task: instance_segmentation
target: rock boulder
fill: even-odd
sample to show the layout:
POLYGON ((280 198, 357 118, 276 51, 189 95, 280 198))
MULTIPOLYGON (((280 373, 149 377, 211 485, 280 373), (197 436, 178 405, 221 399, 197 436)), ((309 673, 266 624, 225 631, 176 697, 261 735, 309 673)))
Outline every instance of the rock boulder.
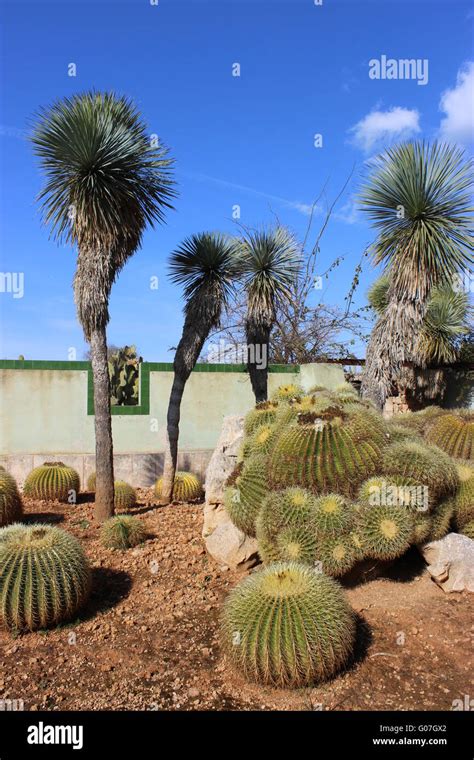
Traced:
POLYGON ((446 592, 474 591, 474 541, 466 536, 455 533, 450 533, 440 540, 428 543, 421 547, 421 551, 428 565, 428 571, 435 582, 446 592))
POLYGON ((221 566, 225 566, 234 569, 247 569, 258 563, 258 549, 256 539, 247 536, 237 529, 231 521, 223 505, 225 488, 225 482, 232 472, 237 463, 238 453, 243 440, 243 416, 225 416, 223 423, 221 434, 208 466, 206 474, 205 487, 204 523, 202 533, 206 548, 211 557, 221 566))

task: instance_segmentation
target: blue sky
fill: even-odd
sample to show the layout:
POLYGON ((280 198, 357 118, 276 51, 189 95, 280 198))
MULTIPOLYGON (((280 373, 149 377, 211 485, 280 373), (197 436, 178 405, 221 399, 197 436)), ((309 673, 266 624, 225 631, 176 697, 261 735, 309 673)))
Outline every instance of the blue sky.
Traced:
MULTIPOLYGON (((249 1, 161 0, 154 6, 147 0, 12 2, 1 2, 3 29, 1 68, 2 88, 0 126, 0 272, 24 274, 24 297, 0 291, 1 329, 0 358, 69 359, 72 347, 80 360, 86 348, 75 314, 71 284, 75 266, 75 251, 50 241, 34 199, 42 184, 38 166, 25 135, 37 109, 63 96, 93 88, 127 94, 135 100, 150 128, 168 145, 175 160, 179 195, 165 225, 146 232, 142 248, 125 267, 113 289, 108 334, 111 344, 137 343, 146 361, 171 361, 182 328, 181 292, 166 280, 167 256, 186 235, 208 229, 236 231, 231 209, 238 203, 243 225, 258 226, 278 218, 302 238, 308 221, 307 210, 327 181, 327 200, 334 198, 354 166, 353 176, 322 241, 319 270, 323 272, 334 258, 345 255, 345 261, 313 297, 329 304, 341 303, 363 250, 374 235, 352 202, 367 158, 391 142, 412 137, 443 138, 472 150, 474 62, 472 42, 474 15, 471 3, 439 0, 356 1, 324 0, 320 7, 311 0, 249 1), (369 61, 383 57, 428 60, 428 82, 422 85, 413 79, 371 79, 369 61), (322 134, 323 147, 314 147, 314 134, 322 134), (150 277, 159 277, 158 290, 150 289, 150 277), (234 63, 240 63, 240 77, 232 76, 234 63), (67 75, 70 63, 76 65, 76 77, 67 75)), ((366 290, 377 274, 366 264, 357 301, 364 304, 366 290)), ((315 220, 316 228, 323 218, 324 205, 321 201, 315 220)), ((356 343, 355 352, 363 354, 363 346, 356 343)))

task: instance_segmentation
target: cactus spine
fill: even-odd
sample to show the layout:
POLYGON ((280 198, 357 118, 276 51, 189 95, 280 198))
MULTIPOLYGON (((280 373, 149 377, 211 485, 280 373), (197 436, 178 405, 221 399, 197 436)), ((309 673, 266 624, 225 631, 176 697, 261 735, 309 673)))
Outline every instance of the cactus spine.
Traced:
POLYGON ((246 436, 250 435, 262 424, 272 424, 275 420, 278 407, 278 403, 274 403, 269 401, 265 401, 260 403, 247 414, 244 423, 244 432, 246 436))
POLYGON ((330 494, 319 498, 315 501, 315 523, 317 530, 325 534, 335 535, 347 532, 352 526, 354 522, 354 513, 350 506, 344 498, 337 494, 330 494))
POLYGON ((383 471, 388 474, 395 474, 414 479, 420 483, 427 486, 430 501, 434 503, 445 496, 452 494, 456 491, 459 485, 459 478, 455 465, 448 455, 443 452, 437 447, 413 441, 393 443, 385 451, 383 466, 383 471))
POLYGON ((297 399, 304 395, 304 392, 301 386, 295 383, 290 383, 283 385, 279 386, 274 392, 271 397, 271 401, 275 403, 287 403, 294 399, 297 399))

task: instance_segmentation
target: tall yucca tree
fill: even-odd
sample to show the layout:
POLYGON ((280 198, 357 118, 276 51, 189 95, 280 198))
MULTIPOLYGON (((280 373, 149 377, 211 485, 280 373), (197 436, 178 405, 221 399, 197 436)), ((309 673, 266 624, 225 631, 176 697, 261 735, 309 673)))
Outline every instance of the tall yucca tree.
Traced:
POLYGON ((473 236, 469 189, 472 184, 472 161, 465 159, 462 149, 444 144, 417 141, 399 145, 374 158, 370 164, 370 175, 360 194, 360 204, 379 233, 371 250, 374 264, 383 264, 391 279, 387 294, 387 306, 371 333, 361 391, 381 408, 392 391, 406 361, 424 366, 424 359, 416 355, 417 338, 432 288, 452 284, 456 273, 472 264, 473 236))
POLYGON ((298 278, 302 261, 301 249, 294 236, 284 227, 278 226, 274 229, 246 232, 239 242, 239 272, 246 292, 247 306, 245 321, 245 329, 247 345, 247 365, 252 387, 257 403, 267 399, 268 391, 268 365, 270 334, 276 318, 278 303, 291 297, 291 288, 298 278))
POLYGON ((175 283, 183 286, 185 303, 184 310, 185 319, 181 338, 175 353, 174 364, 174 374, 167 414, 167 434, 161 502, 167 503, 171 500, 177 463, 180 413, 181 402, 187 381, 196 363, 211 330, 219 326, 223 310, 227 307, 236 272, 235 242, 219 233, 204 232, 190 236, 172 253, 169 265, 171 280, 175 283))
POLYGON ((73 284, 78 317, 90 348, 94 388, 96 455, 96 517, 100 522, 113 514, 114 495, 113 452, 110 406, 110 387, 107 358, 106 329, 109 320, 108 303, 113 282, 127 260, 139 248, 145 225, 164 221, 165 209, 170 209, 174 192, 171 171, 172 162, 165 148, 157 141, 150 141, 140 114, 129 99, 110 93, 87 92, 66 98, 41 111, 38 116, 32 138, 34 148, 47 179, 39 197, 45 222, 50 225, 52 236, 59 241, 77 246, 77 266, 73 284))

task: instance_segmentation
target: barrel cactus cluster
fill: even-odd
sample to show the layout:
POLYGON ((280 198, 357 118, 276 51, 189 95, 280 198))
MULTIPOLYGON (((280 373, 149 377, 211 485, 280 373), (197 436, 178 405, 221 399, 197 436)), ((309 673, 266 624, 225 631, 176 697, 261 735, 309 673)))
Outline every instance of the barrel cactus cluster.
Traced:
POLYGON ((293 383, 277 390, 269 401, 258 404, 244 419, 244 438, 236 467, 227 482, 224 503, 231 520, 245 534, 256 537, 263 566, 231 591, 223 611, 221 632, 223 648, 232 664, 249 680, 280 687, 295 688, 323 681, 348 663, 353 649, 355 620, 337 580, 349 574, 360 560, 390 562, 405 554, 411 546, 438 539, 454 528, 468 536, 474 535, 474 469, 470 439, 470 414, 450 413, 436 407, 387 421, 347 383, 331 391, 317 386, 306 393, 293 383))
POLYGON ((69 620, 75 616, 88 598, 91 578, 89 564, 78 540, 70 534, 56 527, 40 523, 27 525, 15 524, 0 529, 0 622, 15 631, 43 629, 69 620))
MULTIPOLYGON (((404 554, 411 546, 440 538, 452 528, 461 529, 474 519, 473 495, 474 481, 469 459, 457 462, 441 439, 434 443, 434 427, 456 415, 466 430, 471 422, 468 414, 451 415, 437 408, 387 421, 368 403, 360 400, 355 390, 348 384, 332 390, 316 388, 306 394, 296 385, 286 386, 274 393, 270 401, 260 404, 247 415, 244 424, 245 435, 238 464, 227 483, 225 506, 232 521, 244 533, 257 538, 263 563, 295 561, 321 569, 328 576, 343 577, 360 559, 393 560, 404 554)), ((467 454, 468 430, 461 434, 456 427, 456 451, 467 454)))
POLYGON ((35 499, 51 501, 55 500, 68 503, 75 503, 80 489, 80 479, 79 475, 73 468, 66 465, 62 462, 45 462, 42 466, 36 467, 26 478, 23 489, 25 495, 35 499))

